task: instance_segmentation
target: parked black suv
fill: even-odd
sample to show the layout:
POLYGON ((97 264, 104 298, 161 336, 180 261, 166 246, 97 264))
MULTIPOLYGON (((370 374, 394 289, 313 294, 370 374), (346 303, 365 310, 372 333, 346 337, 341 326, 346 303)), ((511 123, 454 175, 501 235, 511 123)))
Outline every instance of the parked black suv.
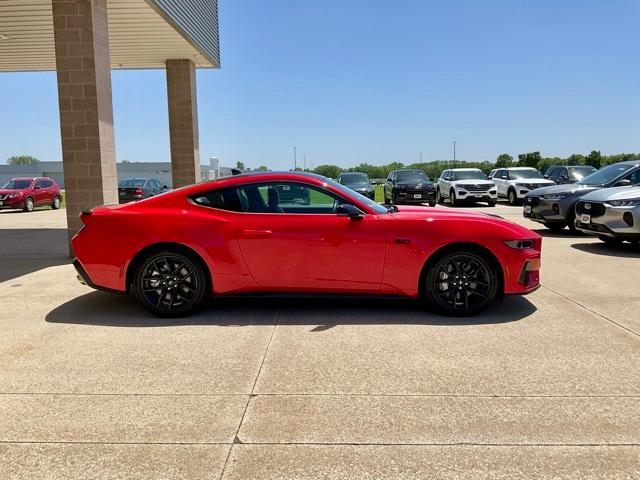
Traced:
POLYGON ((566 166, 558 165, 554 165, 547 169, 544 175, 545 178, 552 180, 558 185, 575 183, 581 180, 585 177, 596 171, 597 170, 593 166, 585 165, 566 166))
POLYGON ((575 204, 583 196, 595 190, 620 186, 636 185, 640 184, 640 160, 634 161, 621 162, 603 167, 574 184, 558 185, 540 188, 532 191, 525 196, 523 216, 543 224, 553 231, 559 231, 568 226, 571 230, 575 230, 575 204))
POLYGON ((415 203, 419 204, 428 202, 430 206, 436 206, 436 187, 423 170, 417 170, 404 169, 402 170, 395 170, 390 172, 384 184, 384 199, 386 204, 415 203))

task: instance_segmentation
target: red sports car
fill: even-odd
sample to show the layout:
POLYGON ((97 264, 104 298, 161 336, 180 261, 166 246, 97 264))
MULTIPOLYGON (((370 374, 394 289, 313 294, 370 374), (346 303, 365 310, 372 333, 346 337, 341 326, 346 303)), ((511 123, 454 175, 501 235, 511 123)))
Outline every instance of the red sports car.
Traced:
POLYGON ((98 207, 81 215, 85 227, 72 239, 80 281, 96 288, 119 292, 133 292, 144 307, 158 316, 178 316, 192 310, 208 295, 227 295, 247 293, 287 292, 395 295, 424 299, 442 312, 452 315, 468 315, 478 312, 497 297, 513 294, 527 294, 539 287, 541 237, 530 230, 493 215, 441 208, 383 206, 327 178, 315 174, 266 172, 240 175, 182 188, 130 204, 98 207))

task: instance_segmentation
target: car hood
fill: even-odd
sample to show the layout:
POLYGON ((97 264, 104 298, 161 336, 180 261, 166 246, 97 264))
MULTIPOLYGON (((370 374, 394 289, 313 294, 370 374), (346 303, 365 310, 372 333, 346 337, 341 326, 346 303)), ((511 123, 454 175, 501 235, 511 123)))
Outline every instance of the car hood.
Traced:
POLYGON ((495 185, 494 181, 489 180, 475 179, 472 179, 468 180, 456 180, 450 183, 457 185, 469 184, 480 185, 495 185))
POLYGON ((537 238, 540 236, 525 227, 505 219, 497 215, 493 214, 448 208, 443 208, 420 206, 406 206, 402 205, 397 207, 399 211, 392 214, 395 218, 402 220, 418 220, 435 221, 444 220, 467 221, 471 222, 476 221, 487 222, 503 226, 510 230, 522 238, 537 238))
POLYGON ((433 186, 433 182, 429 181, 430 182, 421 182, 409 181, 403 182, 397 181, 395 182, 396 186, 413 186, 417 187, 426 186, 433 186))
POLYGON ((516 184, 544 184, 552 186, 555 186, 555 182, 551 180, 542 178, 534 178, 528 179, 525 178, 521 179, 517 179, 512 181, 516 184))
POLYGON ((367 190, 373 188, 373 185, 359 184, 343 184, 344 186, 354 190, 367 190))
POLYGON ((578 192, 582 192, 581 194, 583 195, 594 190, 600 187, 574 184, 566 184, 564 185, 554 185, 546 187, 541 187, 534 190, 528 195, 537 195, 560 194, 565 193, 572 194, 578 192))
POLYGON ((9 194, 19 192, 23 192, 26 190, 22 189, 0 189, 0 195, 9 194))
POLYGON ((636 187, 622 186, 624 187, 619 187, 600 189, 592 192, 584 196, 581 200, 588 201, 601 201, 622 200, 635 199, 640 198, 640 187, 636 187))

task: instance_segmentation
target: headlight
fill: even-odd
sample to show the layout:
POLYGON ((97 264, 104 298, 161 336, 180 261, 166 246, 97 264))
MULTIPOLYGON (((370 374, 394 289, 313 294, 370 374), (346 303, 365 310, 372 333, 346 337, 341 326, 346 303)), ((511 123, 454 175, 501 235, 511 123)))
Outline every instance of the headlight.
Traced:
POLYGON ((542 198, 552 201, 558 201, 563 199, 570 195, 569 193, 561 193, 559 194, 552 194, 542 195, 542 198))
POLYGON ((532 248, 533 246, 533 240, 528 239, 530 240, 508 240, 504 241, 505 244, 512 248, 517 249, 523 249, 532 248))
POLYGON ((22 196, 22 193, 20 192, 16 193, 14 193, 10 194, 8 198, 18 198, 22 196))
POLYGON ((529 189, 533 188, 532 187, 532 185, 528 183, 518 183, 517 186, 529 189))
POLYGON ((627 200, 613 200, 608 202, 606 202, 615 207, 622 207, 635 206, 640 205, 640 199, 629 199, 627 200))

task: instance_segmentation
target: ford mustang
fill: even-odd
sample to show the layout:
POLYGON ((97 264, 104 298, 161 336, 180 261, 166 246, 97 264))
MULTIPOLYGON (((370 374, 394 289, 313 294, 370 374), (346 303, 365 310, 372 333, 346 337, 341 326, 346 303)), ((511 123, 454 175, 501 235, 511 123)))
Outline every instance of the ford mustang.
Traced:
POLYGON ((260 294, 269 292, 401 296, 421 299, 446 315, 472 315, 503 295, 526 294, 539 287, 541 237, 532 231, 494 215, 422 206, 383 206, 334 181, 315 174, 266 172, 239 175, 185 187, 129 204, 97 207, 80 215, 84 226, 72 241, 79 280, 94 288, 124 293, 132 292, 142 306, 160 317, 184 316, 210 295, 260 294), (285 192, 304 192, 305 203, 285 192))

